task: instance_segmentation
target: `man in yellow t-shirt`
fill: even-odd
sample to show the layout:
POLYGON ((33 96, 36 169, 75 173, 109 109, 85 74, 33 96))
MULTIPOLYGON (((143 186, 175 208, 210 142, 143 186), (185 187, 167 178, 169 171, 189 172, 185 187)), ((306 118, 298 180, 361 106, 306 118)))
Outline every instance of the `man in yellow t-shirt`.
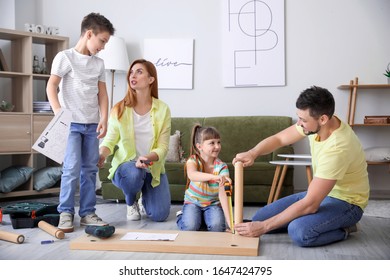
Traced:
POLYGON ((312 159, 313 179, 309 186, 307 191, 291 195, 280 199, 258 210, 252 218, 252 222, 235 224, 235 229, 239 234, 245 236, 258 237, 266 233, 287 231, 292 240, 300 246, 305 247, 321 246, 346 239, 350 233, 356 231, 356 225, 359 221, 368 202, 370 188, 364 151, 359 140, 351 128, 334 115, 335 103, 332 94, 326 89, 314 86, 303 91, 296 101, 298 123, 278 133, 263 140, 250 150, 236 155, 232 162, 242 161, 244 167, 250 166, 258 156, 270 153, 280 147, 292 144, 309 136, 312 159))

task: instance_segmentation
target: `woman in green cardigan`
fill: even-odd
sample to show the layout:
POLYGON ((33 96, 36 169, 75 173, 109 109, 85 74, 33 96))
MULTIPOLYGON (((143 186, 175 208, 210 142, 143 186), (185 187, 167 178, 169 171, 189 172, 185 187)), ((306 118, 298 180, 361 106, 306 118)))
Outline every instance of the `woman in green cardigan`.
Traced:
POLYGON ((165 171, 164 164, 168 150, 171 127, 171 116, 169 107, 158 98, 158 91, 157 72, 155 66, 150 62, 140 58, 132 63, 127 74, 128 89, 125 97, 112 108, 108 124, 108 132, 100 146, 99 166, 102 166, 107 156, 113 153, 116 146, 118 148, 113 156, 111 169, 108 177, 124 193, 127 206, 127 220, 139 220, 144 213, 153 221, 165 221, 169 214, 171 199, 168 180, 165 171), (143 193, 140 200, 136 198, 139 192, 143 193))

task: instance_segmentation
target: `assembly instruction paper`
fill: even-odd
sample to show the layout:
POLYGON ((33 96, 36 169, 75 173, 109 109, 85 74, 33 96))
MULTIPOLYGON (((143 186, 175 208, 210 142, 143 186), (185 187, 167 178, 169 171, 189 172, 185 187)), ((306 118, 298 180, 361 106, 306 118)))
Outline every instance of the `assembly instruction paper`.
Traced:
POLYGON ((176 238, 178 234, 155 233, 135 232, 128 232, 120 239, 123 240, 129 240, 148 241, 174 241, 176 238))
POLYGON ((65 153, 70 126, 72 119, 72 113, 67 109, 62 108, 60 112, 53 118, 40 136, 35 143, 32 148, 38 152, 55 161, 60 164, 63 162, 65 153))

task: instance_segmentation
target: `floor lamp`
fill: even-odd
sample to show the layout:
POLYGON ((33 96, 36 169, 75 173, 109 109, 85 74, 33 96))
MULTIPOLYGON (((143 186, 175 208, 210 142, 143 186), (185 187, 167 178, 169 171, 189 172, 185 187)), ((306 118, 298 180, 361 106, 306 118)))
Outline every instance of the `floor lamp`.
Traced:
POLYGON ((127 72, 129 67, 129 62, 126 44, 123 38, 118 37, 114 36, 111 36, 109 41, 103 50, 99 52, 98 56, 104 60, 105 68, 111 72, 111 89, 110 106, 110 110, 113 106, 114 86, 114 77, 116 71, 127 72))

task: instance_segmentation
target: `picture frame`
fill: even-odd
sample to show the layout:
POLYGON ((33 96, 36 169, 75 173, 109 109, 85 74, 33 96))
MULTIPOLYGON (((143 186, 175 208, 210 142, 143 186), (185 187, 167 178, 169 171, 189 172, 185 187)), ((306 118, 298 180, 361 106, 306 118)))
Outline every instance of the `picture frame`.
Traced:
POLYGON ((193 89, 193 76, 194 54, 194 39, 190 38, 186 39, 144 39, 144 58, 150 61, 155 65, 158 75, 158 85, 159 89, 193 89))
POLYGON ((9 71, 9 68, 7 64, 3 53, 0 47, 0 71, 9 71))

